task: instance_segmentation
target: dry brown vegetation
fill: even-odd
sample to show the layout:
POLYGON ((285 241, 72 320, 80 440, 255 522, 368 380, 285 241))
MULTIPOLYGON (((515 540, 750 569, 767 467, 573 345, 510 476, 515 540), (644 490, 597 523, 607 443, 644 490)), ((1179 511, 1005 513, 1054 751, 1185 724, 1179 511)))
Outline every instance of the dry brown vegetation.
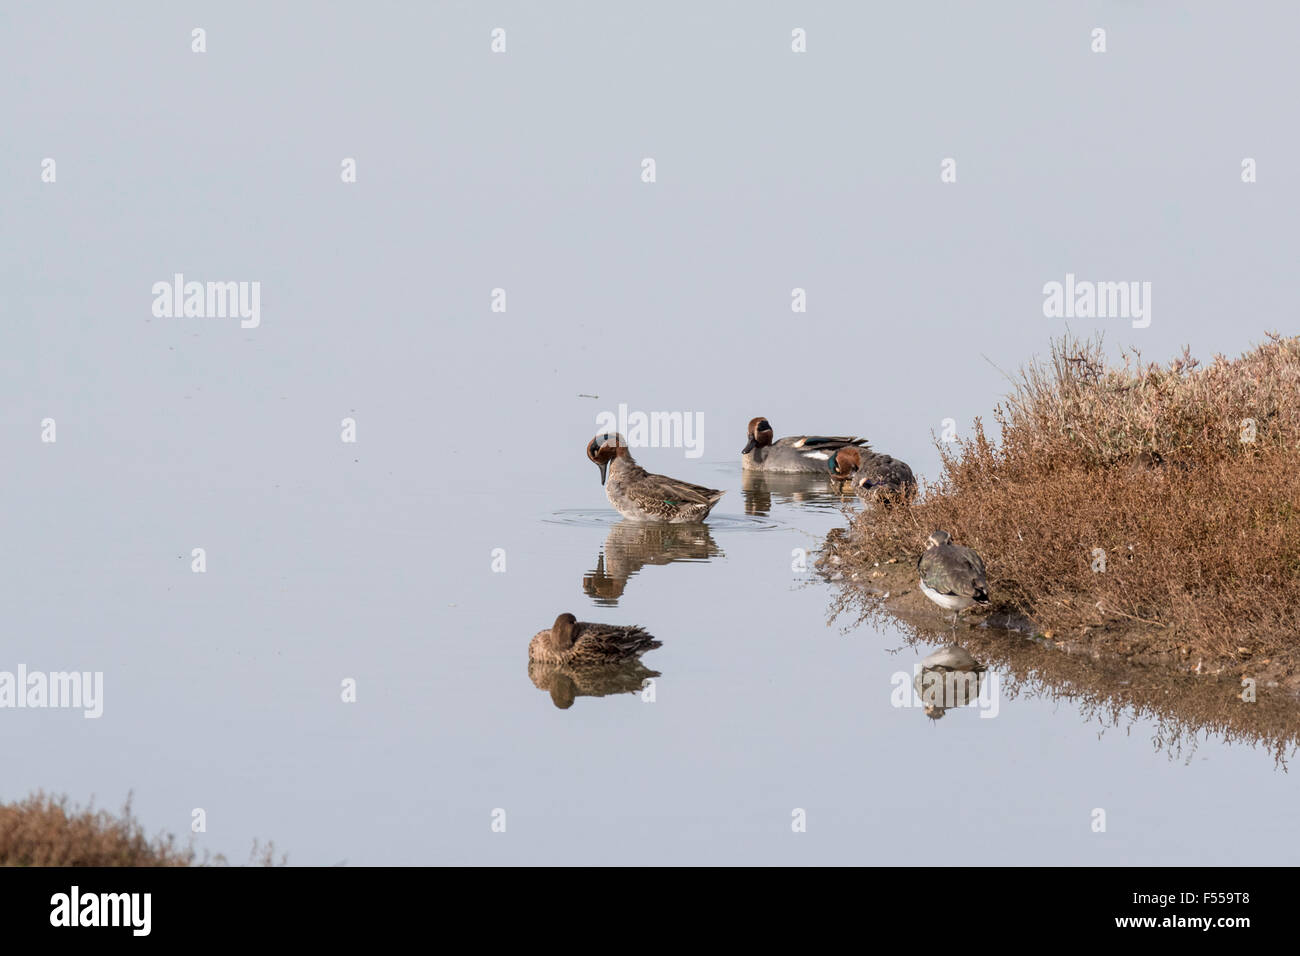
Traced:
MULTIPOLYGON (((190 866, 226 863, 222 856, 199 858, 191 846, 178 846, 172 834, 161 834, 151 840, 133 816, 129 799, 120 814, 116 816, 105 811, 70 806, 66 797, 56 798, 39 792, 20 802, 0 805, 0 866, 190 866)), ((255 844, 249 861, 256 865, 273 865, 273 848, 269 843, 264 849, 255 844)))
POLYGON ((991 442, 977 419, 972 439, 941 447, 943 473, 910 505, 870 509, 853 521, 851 561, 868 568, 891 559, 915 560, 928 531, 941 527, 985 557, 995 608, 1028 616, 1042 632, 1071 632, 1103 647, 1108 636, 1141 634, 1142 650, 1222 673, 1245 668, 1294 685, 1300 660, 1300 339, 1271 335, 1266 343, 1234 361, 1219 357, 1204 367, 1186 354, 1162 368, 1126 354, 1122 367, 1106 367, 1101 340, 1063 340, 1053 345, 1050 359, 1023 369, 1011 395, 996 409, 1001 441, 991 442))

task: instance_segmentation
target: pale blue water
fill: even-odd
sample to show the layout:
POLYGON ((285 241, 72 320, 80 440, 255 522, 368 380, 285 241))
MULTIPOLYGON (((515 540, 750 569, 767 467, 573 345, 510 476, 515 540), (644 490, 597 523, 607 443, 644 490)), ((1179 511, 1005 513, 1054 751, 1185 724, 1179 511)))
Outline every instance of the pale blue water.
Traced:
POLYGON ((273 839, 294 863, 781 862, 933 864, 933 840, 960 848, 961 863, 1296 863, 1297 786, 1266 748, 1202 740, 1190 761, 1154 746, 1148 718, 1104 731, 1075 704, 1027 694, 1001 700, 996 719, 958 709, 937 723, 892 703, 893 679, 934 648, 903 648, 899 634, 826 623, 832 589, 792 568, 795 548, 815 548, 843 519, 835 502, 782 487, 744 494, 738 460, 749 418, 766 414, 779 433, 862 434, 930 479, 939 472, 932 434, 989 416, 1012 370, 1064 329, 1042 315, 1042 284, 1066 273, 1155 283, 1152 327, 1072 322, 1153 356, 1241 351, 1288 312, 1297 251, 1290 88, 1294 10, 1229 22, 1213 11, 1104 7, 1113 52, 1087 53, 1091 19, 1026 3, 1002 10, 853 8, 712 10, 671 4, 640 14, 438 5, 393 15, 242 4, 190 13, 157 3, 124 18, 109 9, 24 7, 0 12, 0 78, 8 111, 0 157, 0 436, 3 440, 0 669, 104 671, 104 714, 0 709, 5 801, 41 788, 116 808, 131 790, 144 825, 187 835, 194 807, 208 812, 199 845, 241 860, 254 837, 273 839), (642 547, 609 508, 583 446, 616 407, 704 414, 703 457, 663 448, 637 453, 647 468, 728 490, 706 532, 642 547), (560 612, 652 630, 656 696, 581 697, 562 711, 528 679, 526 644, 560 612), (173 276, 262 282, 262 325, 244 331, 235 320, 153 318, 151 284, 173 276), (510 28, 510 53, 493 58, 487 42, 498 19, 510 28), (1238 181, 1243 155, 1261 156, 1259 184, 1238 181), (789 54, 793 25, 809 29, 809 54, 789 54), (940 159, 958 157, 958 184, 938 183, 940 159), (192 26, 209 29, 209 53, 189 52, 192 26), (342 158, 358 159, 358 183, 339 182, 342 158), (639 181, 642 157, 658 159, 658 182, 639 181), (58 159, 57 183, 40 182, 41 158, 58 159), (808 314, 789 311, 794 287, 808 290, 808 314), (192 548, 207 549, 207 573, 190 573, 192 548), (357 420, 357 444, 339 441, 343 418, 357 420), (57 443, 39 441, 44 417, 57 420, 57 443), (508 289, 508 312, 489 311, 496 287, 508 289), (1096 807, 1108 811, 1107 833, 1090 830, 1096 807), (807 811, 807 833, 791 832, 794 809, 807 811))

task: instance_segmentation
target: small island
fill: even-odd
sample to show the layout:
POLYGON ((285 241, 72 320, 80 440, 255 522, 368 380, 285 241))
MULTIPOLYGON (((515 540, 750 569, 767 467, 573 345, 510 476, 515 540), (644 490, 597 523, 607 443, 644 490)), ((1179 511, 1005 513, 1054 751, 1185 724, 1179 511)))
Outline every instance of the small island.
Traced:
POLYGON ((1118 368, 1106 363, 1101 340, 1064 338, 1054 343, 1049 358, 1024 367, 995 414, 1001 437, 993 441, 978 418, 968 439, 939 443, 942 472, 913 498, 880 502, 854 517, 849 528, 832 531, 817 561, 820 572, 840 585, 836 614, 853 604, 864 615, 888 613, 916 635, 961 640, 980 622, 1099 659, 1154 665, 1234 681, 1234 695, 1247 702, 1268 690, 1294 704, 1300 691, 1300 338, 1269 334, 1263 344, 1234 360, 1219 356, 1204 365, 1186 353, 1163 366, 1127 352, 1118 368), (980 553, 987 567, 990 607, 968 613, 953 632, 946 612, 927 601, 917 587, 916 563, 930 531, 941 528, 980 553))

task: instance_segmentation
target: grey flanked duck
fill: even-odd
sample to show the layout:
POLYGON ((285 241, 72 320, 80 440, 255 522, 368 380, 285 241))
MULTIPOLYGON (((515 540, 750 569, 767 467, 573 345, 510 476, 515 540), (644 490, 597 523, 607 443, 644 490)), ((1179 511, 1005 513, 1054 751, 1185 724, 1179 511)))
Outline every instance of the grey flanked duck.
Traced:
POLYGON ((855 437, 795 436, 774 440, 774 431, 766 417, 757 417, 750 420, 747 431, 748 441, 742 451, 742 469, 771 472, 825 474, 827 460, 835 450, 865 444, 865 439, 855 437))
POLYGON ((610 625, 577 621, 573 613, 563 613, 558 616, 551 628, 538 632, 531 640, 529 646, 529 660, 560 667, 582 667, 615 663, 634 659, 661 644, 641 627, 610 625))
POLYGON ((635 521, 653 521, 676 524, 702 522, 726 492, 663 476, 648 473, 635 462, 622 435, 608 433, 595 436, 587 446, 587 457, 599 467, 602 484, 612 505, 626 518, 635 521))
POLYGON ((833 478, 848 483, 859 497, 869 501, 899 497, 910 499, 916 491, 916 482, 912 471, 906 463, 889 455, 877 453, 868 448, 846 447, 831 453, 825 465, 833 478))
POLYGON ((960 612, 976 604, 987 605, 989 601, 986 572, 982 558, 972 549, 954 545, 948 532, 936 529, 927 539, 927 547, 918 560, 919 582, 920 590, 933 602, 946 610, 953 611, 953 626, 960 612))

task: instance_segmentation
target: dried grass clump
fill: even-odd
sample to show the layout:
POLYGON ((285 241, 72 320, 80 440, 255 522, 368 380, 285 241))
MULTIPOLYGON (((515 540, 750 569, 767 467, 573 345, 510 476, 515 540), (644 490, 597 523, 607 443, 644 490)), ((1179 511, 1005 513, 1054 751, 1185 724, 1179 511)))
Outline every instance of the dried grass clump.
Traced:
MULTIPOLYGON (((54 797, 38 792, 20 802, 0 805, 0 866, 200 866, 227 862, 223 856, 199 858, 191 846, 178 846, 175 836, 168 833, 149 839, 141 825, 132 815, 130 797, 117 817, 106 811, 70 806, 67 797, 54 797)), ((255 842, 250 855, 250 865, 276 866, 273 845, 260 846, 255 842)))
POLYGON ((37 793, 18 803, 0 805, 0 865, 11 866, 189 866, 195 863, 194 849, 177 847, 173 835, 166 834, 150 840, 139 823, 132 817, 129 798, 119 817, 102 810, 70 808, 66 797, 55 798, 42 793, 37 793))
POLYGON ((1266 343, 1232 362, 1219 356, 1206 368, 1186 354, 1162 368, 1127 355, 1122 368, 1106 368, 1100 339, 1081 342, 1067 338, 1053 344, 1050 360, 1024 368, 1013 392, 996 410, 1002 440, 995 447, 977 419, 973 438, 941 449, 943 475, 909 506, 869 510, 854 521, 856 551, 865 563, 918 553, 929 530, 945 527, 959 543, 975 547, 986 560, 994 604, 1029 616, 1044 630, 1142 626, 1148 633, 1150 650, 1223 663, 1298 654, 1300 629, 1300 339, 1271 335, 1266 343))
POLYGON ((1295 451, 1300 437, 1300 339, 1269 335, 1269 342, 1233 361, 1219 356, 1206 368, 1186 352, 1166 367, 1141 362, 1138 352, 1125 352, 1122 368, 1106 368, 1101 338, 1080 342, 1067 337, 1053 344, 1050 360, 1023 368, 1014 391, 996 411, 1003 433, 1001 464, 1008 468, 1024 467, 1036 472, 1046 466, 1107 466, 1130 461, 1143 452, 1154 452, 1168 462, 1198 463, 1217 458, 1239 458, 1250 451, 1281 446, 1295 451), (1242 442, 1242 437, 1253 421, 1253 442, 1242 442))

